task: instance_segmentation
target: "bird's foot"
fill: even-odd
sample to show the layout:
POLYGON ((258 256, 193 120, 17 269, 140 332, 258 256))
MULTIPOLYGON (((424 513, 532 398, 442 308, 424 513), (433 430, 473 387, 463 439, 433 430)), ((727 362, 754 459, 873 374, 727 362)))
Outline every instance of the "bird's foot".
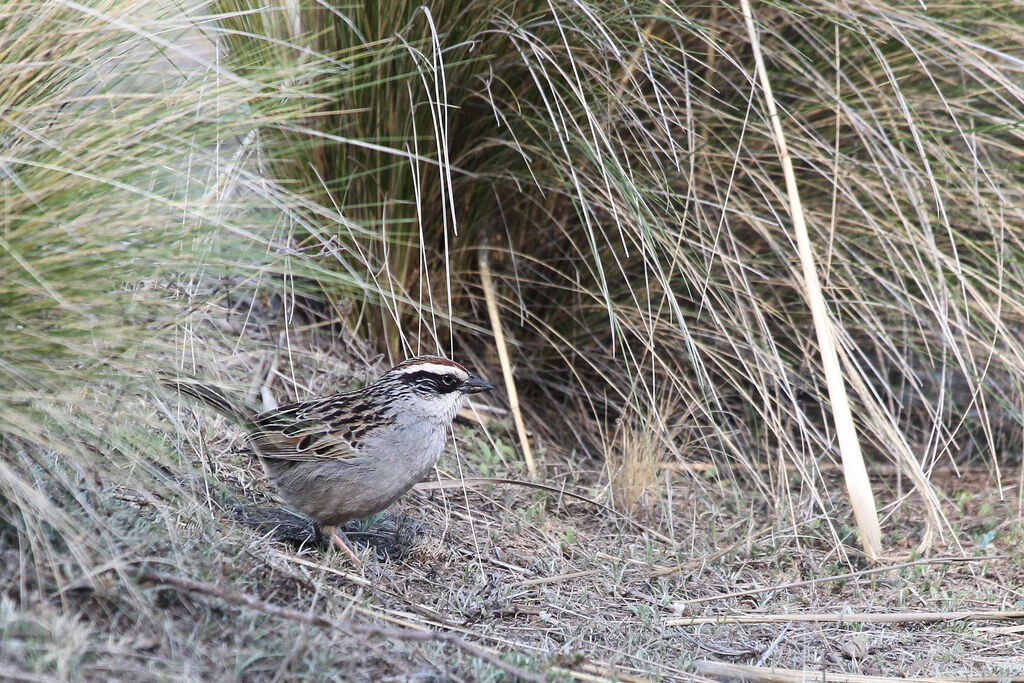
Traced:
POLYGON ((333 544, 345 553, 357 569, 362 569, 362 562, 356 554, 351 548, 345 534, 336 526, 325 526, 322 531, 327 534, 333 544))

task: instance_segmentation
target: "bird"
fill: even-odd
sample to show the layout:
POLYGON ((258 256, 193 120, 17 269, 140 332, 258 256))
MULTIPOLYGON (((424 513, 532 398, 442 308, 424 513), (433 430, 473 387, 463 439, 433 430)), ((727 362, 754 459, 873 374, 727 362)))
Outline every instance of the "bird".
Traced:
POLYGON ((433 354, 406 358, 365 387, 257 412, 238 397, 196 379, 165 376, 162 382, 183 394, 199 400, 245 428, 250 446, 273 485, 291 508, 309 517, 358 567, 361 563, 338 527, 349 520, 364 518, 385 509, 426 476, 443 453, 451 423, 469 395, 494 390, 492 385, 456 362, 433 354))

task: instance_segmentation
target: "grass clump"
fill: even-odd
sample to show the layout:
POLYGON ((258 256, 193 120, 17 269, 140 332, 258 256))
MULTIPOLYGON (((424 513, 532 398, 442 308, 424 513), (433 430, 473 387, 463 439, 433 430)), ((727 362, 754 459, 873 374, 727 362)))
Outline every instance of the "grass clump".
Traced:
MULTIPOLYGON (((69 586, 102 587, 103 572, 126 572, 136 565, 153 532, 120 525, 118 519, 154 516, 173 529, 183 506, 193 512, 193 467, 176 456, 165 435, 166 427, 142 398, 152 390, 151 374, 176 362, 176 326, 184 318, 182 302, 201 307, 212 286, 203 271, 231 264, 234 276, 251 277, 285 267, 274 255, 279 217, 267 211, 275 195, 256 186, 240 163, 231 173, 221 157, 252 129, 254 117, 246 111, 255 86, 217 68, 210 46, 179 9, 163 10, 123 1, 85 7, 55 2, 16 0, 0 7, 0 280, 0 336, 4 341, 0 378, 0 547, 22 571, 11 586, 21 605, 46 596, 66 597, 69 586), (231 207, 218 203, 229 185, 237 198, 231 207), (192 281, 178 279, 185 272, 197 274, 192 281)), ((182 550, 174 538, 159 554, 182 550)))
MULTIPOLYGON (((327 604, 327 612, 343 626, 363 598, 325 594, 326 585, 299 576, 289 564, 283 574, 251 557, 272 557, 260 536, 232 523, 249 496, 274 509, 267 495, 227 487, 214 473, 231 472, 231 465, 207 459, 202 442, 186 455, 168 437, 167 425, 183 419, 157 391, 154 375, 179 365, 205 366, 215 350, 239 363, 276 350, 281 337, 290 338, 296 301, 317 275, 343 283, 346 276, 305 261, 304 247, 289 238, 298 224, 314 235, 317 222, 343 222, 334 208, 318 206, 261 173, 261 132, 287 126, 297 108, 290 97, 270 97, 283 72, 242 74, 221 68, 199 5, 165 8, 116 1, 93 6, 18 0, 0 7, 0 333, 4 340, 0 388, 0 678, 118 679, 328 676, 322 672, 391 671, 407 669, 411 646, 397 645, 355 660, 337 655, 364 649, 366 637, 278 618, 262 619, 230 599, 241 594, 257 600, 282 588, 300 605, 327 604), (213 585, 217 594, 205 597, 151 581, 153 568, 213 585), (286 296, 264 298, 263 281, 286 296), (263 338, 249 340, 257 326, 263 338)), ((376 613, 364 609, 358 616, 372 622, 376 613)))
MULTIPOLYGON (((548 443, 568 429, 584 452, 601 458, 615 448, 614 419, 641 419, 681 458, 712 458, 777 502, 807 497, 825 511, 834 505, 821 481, 819 458, 832 456, 827 402, 788 223, 781 173, 758 90, 743 19, 730 5, 678 9, 659 3, 475 3, 440 0, 428 3, 357 3, 342 10, 305 2, 293 10, 227 1, 220 24, 233 68, 246 72, 269 62, 297 70, 315 53, 346 64, 340 71, 305 70, 310 98, 296 123, 270 131, 275 178, 318 202, 341 207, 346 218, 324 263, 341 272, 369 273, 372 296, 327 284, 328 294, 358 299, 348 319, 393 357, 422 349, 457 349, 462 356, 479 355, 489 336, 478 270, 481 253, 490 256, 518 378, 529 387, 524 401, 548 443), (795 490, 786 485, 785 467, 800 473, 795 490)), ((1013 252, 1021 238, 1010 208, 1019 205, 1021 139, 1013 118, 1023 94, 1012 78, 1021 35, 998 7, 843 9, 809 2, 757 8, 763 49, 800 179, 809 225, 851 385, 859 429, 870 455, 895 455, 925 497, 933 527, 940 527, 938 503, 922 473, 974 442, 997 443, 996 416, 1020 405, 1016 324, 1020 284, 1013 252), (978 428, 964 421, 967 414, 982 415, 978 428)))

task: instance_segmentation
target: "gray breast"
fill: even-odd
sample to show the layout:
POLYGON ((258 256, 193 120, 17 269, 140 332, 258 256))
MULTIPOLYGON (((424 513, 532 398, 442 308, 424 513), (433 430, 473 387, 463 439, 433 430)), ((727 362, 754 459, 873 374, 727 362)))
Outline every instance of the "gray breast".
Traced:
POLYGON ((304 462, 264 459, 265 470, 287 502, 297 510, 327 525, 337 525, 349 520, 368 516, 386 508, 428 474, 443 452, 447 434, 446 427, 421 423, 398 429, 393 428, 366 440, 354 457, 304 462))

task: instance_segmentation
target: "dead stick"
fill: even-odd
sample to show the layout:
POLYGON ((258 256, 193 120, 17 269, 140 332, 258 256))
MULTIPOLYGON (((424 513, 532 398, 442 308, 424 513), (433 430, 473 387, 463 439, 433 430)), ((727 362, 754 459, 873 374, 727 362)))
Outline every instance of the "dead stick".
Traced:
POLYGON ((1024 619, 1024 610, 1000 611, 996 610, 976 611, 922 612, 878 613, 847 613, 829 614, 825 613, 791 614, 729 615, 700 617, 680 617, 666 619, 665 624, 669 626, 738 623, 780 623, 799 622, 822 623, 927 623, 951 621, 982 620, 1007 620, 1024 619))
POLYGON ((828 582, 857 578, 915 566, 930 564, 976 562, 1005 559, 1007 556, 993 556, 989 557, 946 557, 923 559, 837 575, 824 577, 752 589, 737 591, 731 593, 702 597, 686 600, 687 604, 693 604, 758 594, 771 591, 782 590, 828 582))
POLYGON ((519 404, 517 391, 509 359, 503 330, 497 307, 495 289, 488 261, 488 251, 485 247, 479 254, 479 263, 481 283, 483 289, 499 361, 502 367, 503 377, 511 409, 529 474, 532 479, 536 479, 537 473, 525 425, 519 404))
POLYGON ((235 605, 241 606, 273 616, 304 624, 337 630, 369 638, 374 637, 411 642, 441 642, 452 646, 468 655, 482 660, 519 680, 542 683, 544 679, 506 662, 490 652, 467 641, 451 632, 407 629, 389 629, 333 619, 321 615, 304 612, 262 601, 254 596, 176 575, 153 571, 141 571, 136 574, 139 579, 173 587, 190 592, 203 594, 218 598, 235 605))

